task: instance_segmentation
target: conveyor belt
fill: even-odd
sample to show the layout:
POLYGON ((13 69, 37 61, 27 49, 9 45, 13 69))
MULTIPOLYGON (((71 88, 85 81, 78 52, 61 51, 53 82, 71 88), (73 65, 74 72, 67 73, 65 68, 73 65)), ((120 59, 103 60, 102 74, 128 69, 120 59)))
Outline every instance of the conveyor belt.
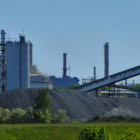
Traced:
POLYGON ((132 68, 119 72, 120 73, 116 73, 107 77, 102 78, 94 81, 92 82, 87 83, 78 87, 77 89, 80 89, 78 90, 86 92, 98 89, 105 86, 115 84, 117 82, 130 78, 135 76, 140 75, 140 66, 137 66, 132 68))

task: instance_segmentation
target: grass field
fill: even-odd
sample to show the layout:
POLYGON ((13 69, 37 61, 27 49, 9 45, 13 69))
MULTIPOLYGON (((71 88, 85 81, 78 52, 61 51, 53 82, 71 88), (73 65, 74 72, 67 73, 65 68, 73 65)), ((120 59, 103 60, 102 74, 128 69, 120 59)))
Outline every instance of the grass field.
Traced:
POLYGON ((113 140, 117 140, 119 136, 120 136, 127 131, 127 129, 131 127, 134 128, 135 128, 136 132, 140 135, 140 124, 132 123, 96 123, 94 124, 32 124, 14 125, 0 125, 0 140, 78 140, 78 136, 81 129, 85 127, 91 126, 98 127, 103 126, 106 128, 112 139, 113 140))

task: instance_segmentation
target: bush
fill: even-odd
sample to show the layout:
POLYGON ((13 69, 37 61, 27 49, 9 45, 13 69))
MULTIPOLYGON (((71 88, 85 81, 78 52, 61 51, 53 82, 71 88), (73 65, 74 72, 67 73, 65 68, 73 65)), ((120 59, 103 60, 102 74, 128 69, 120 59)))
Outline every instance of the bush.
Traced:
POLYGON ((140 84, 136 84, 133 88, 139 91, 140 91, 140 84))
POLYGON ((58 89, 66 89, 66 88, 59 86, 53 88, 57 90, 58 89))
POLYGON ((16 108, 11 111, 10 120, 11 123, 22 123, 26 120, 24 120, 26 113, 26 111, 20 108, 16 108))
POLYGON ((67 111, 63 109, 59 109, 58 112, 57 116, 55 113, 52 119, 52 123, 61 123, 68 122, 69 121, 69 117, 67 115, 67 111))
POLYGON ((38 111, 37 109, 34 113, 34 121, 37 123, 45 123, 46 119, 46 117, 43 111, 38 109, 38 111))
POLYGON ((46 117, 45 123, 51 123, 52 117, 51 119, 52 113, 52 111, 46 109, 46 111, 44 113, 46 117))
POLYGON ((74 89, 80 86, 78 85, 71 85, 66 88, 70 89, 74 89))
POLYGON ((26 123, 30 123, 34 122, 33 108, 31 107, 29 107, 26 111, 25 117, 25 121, 26 123))
POLYGON ((0 123, 8 123, 10 118, 10 111, 7 109, 0 108, 0 123))
POLYGON ((109 90, 109 86, 106 86, 99 89, 102 91, 107 90, 109 90))
POLYGON ((2 114, 2 123, 8 123, 10 120, 10 110, 8 109, 3 109, 2 114))
POLYGON ((138 118, 127 116, 115 116, 103 117, 98 116, 94 117, 86 121, 87 122, 89 123, 94 122, 140 122, 140 119, 138 118))
POLYGON ((79 139, 80 140, 110 140, 109 136, 106 130, 104 129, 106 128, 100 127, 102 128, 97 128, 89 127, 84 129, 80 132, 79 139))
POLYGON ((122 140, 140 140, 139 136, 138 135, 133 128, 129 128, 126 134, 119 139, 122 140))

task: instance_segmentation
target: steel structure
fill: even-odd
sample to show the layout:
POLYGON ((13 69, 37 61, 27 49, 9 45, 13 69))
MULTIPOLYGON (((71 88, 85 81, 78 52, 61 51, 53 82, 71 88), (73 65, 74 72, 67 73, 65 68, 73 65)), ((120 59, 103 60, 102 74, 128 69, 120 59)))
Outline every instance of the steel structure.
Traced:
POLYGON ((0 50, 0 92, 3 92, 1 93, 5 92, 6 86, 6 49, 5 34, 6 34, 4 30, 1 30, 1 35, 0 50))
POLYGON ((110 85, 113 85, 117 82, 130 78, 135 76, 140 75, 140 66, 135 66, 137 67, 131 68, 126 70, 112 75, 96 80, 92 82, 90 82, 86 84, 82 85, 77 88, 78 89, 81 91, 87 92, 90 91, 96 90, 102 87, 110 85))

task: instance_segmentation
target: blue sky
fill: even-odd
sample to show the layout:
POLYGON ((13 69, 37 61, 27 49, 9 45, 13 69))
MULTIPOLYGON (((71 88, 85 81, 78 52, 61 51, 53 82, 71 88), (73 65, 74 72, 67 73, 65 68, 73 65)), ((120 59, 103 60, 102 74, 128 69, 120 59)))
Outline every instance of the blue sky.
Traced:
MULTIPOLYGON (((23 33, 23 29, 27 40, 29 40, 33 43, 34 47, 33 52, 34 62, 42 73, 46 73, 50 75, 62 76, 62 55, 64 52, 68 54, 68 63, 71 67, 71 75, 81 78, 91 77, 93 74, 93 66, 95 65, 97 68, 97 78, 103 77, 104 73, 104 52, 103 45, 107 40, 110 44, 110 74, 118 72, 135 66, 140 65, 140 0, 71 0, 12 0, 0 0, 0 29, 5 29, 9 38, 18 38, 18 35, 23 33)), ((134 79, 136 82, 140 82, 140 76, 134 79)), ((128 81, 132 82, 133 78, 128 81)))

